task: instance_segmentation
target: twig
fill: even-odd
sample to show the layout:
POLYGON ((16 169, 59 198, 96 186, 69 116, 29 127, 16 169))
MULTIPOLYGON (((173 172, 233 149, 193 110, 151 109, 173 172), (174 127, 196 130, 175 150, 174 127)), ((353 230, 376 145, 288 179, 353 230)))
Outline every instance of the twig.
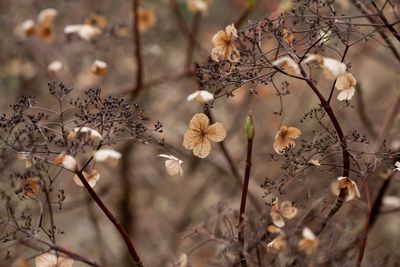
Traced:
POLYGON ((361 266, 362 261, 366 246, 369 229, 370 225, 371 211, 371 202, 369 190, 368 185, 368 176, 367 176, 363 178, 363 182, 365 198, 366 206, 366 218, 365 222, 364 231, 360 241, 360 248, 356 266, 359 267, 361 266))
POLYGON ((136 72, 136 83, 135 87, 132 91, 131 98, 135 98, 142 86, 143 82, 143 61, 141 51, 141 36, 139 30, 139 21, 138 12, 139 4, 139 0, 132 0, 133 18, 133 38, 134 46, 135 58, 137 67, 136 72))

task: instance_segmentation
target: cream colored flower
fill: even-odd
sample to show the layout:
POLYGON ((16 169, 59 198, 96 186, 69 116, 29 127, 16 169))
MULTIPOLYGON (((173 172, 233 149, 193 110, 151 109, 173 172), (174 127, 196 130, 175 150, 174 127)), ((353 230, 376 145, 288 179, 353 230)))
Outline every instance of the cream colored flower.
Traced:
POLYGON ((222 124, 217 122, 209 126, 209 120, 207 116, 202 113, 198 113, 193 116, 190 122, 189 130, 185 133, 184 138, 183 145, 187 150, 193 150, 193 154, 201 158, 205 158, 210 153, 211 147, 209 140, 216 142, 221 142, 226 136, 226 131, 222 124))
POLYGON ((165 168, 167 172, 170 176, 174 176, 178 174, 182 177, 183 175, 183 170, 181 166, 181 165, 183 162, 183 161, 172 155, 160 154, 159 157, 167 158, 167 160, 165 160, 165 168))
POLYGON ((15 34, 24 39, 27 38, 34 36, 36 32, 36 26, 34 20, 30 19, 21 23, 15 30, 15 34))
POLYGON ((193 13, 198 13, 206 14, 208 11, 210 3, 210 0, 187 0, 186 3, 189 11, 190 11, 193 13))
POLYGON ((301 73, 299 65, 290 57, 289 56, 285 56, 278 59, 272 63, 274 66, 283 68, 284 71, 291 75, 296 76, 301 76, 301 73))
MULTIPOLYGON (((82 173, 84 177, 90 186, 91 187, 93 188, 99 180, 100 179, 100 175, 96 170, 92 170, 92 171, 90 174, 84 171, 82 171, 82 173)), ((74 179, 75 184, 81 187, 85 186, 84 185, 81 181, 78 175, 74 175, 73 181, 74 179)))
POLYGON ((38 16, 38 21, 39 25, 44 26, 52 26, 57 15, 58 15, 58 11, 56 9, 52 8, 48 8, 41 11, 38 16))
POLYGON ((351 73, 347 72, 347 73, 338 77, 335 86, 340 92, 336 98, 340 101, 346 100, 350 100, 353 96, 355 92, 355 87, 357 83, 357 81, 351 73))
POLYGON ((140 7, 138 11, 138 22, 139 30, 142 32, 144 32, 148 30, 153 27, 156 23, 157 19, 156 15, 153 9, 144 8, 140 7))
POLYGON ((346 72, 346 65, 340 61, 330 58, 315 54, 309 54, 311 55, 307 55, 307 57, 304 61, 304 63, 315 62, 322 68, 323 68, 325 76, 328 79, 334 80, 336 79, 340 76, 345 74, 346 72))
POLYGON ((40 191, 41 187, 38 178, 30 177, 32 178, 23 179, 18 181, 15 192, 18 194, 23 198, 27 197, 30 198, 36 198, 40 191))
POLYGON ((67 137, 70 140, 78 139, 82 137, 87 138, 92 141, 101 140, 102 140, 102 135, 96 130, 89 127, 84 126, 82 127, 77 127, 72 131, 70 131, 67 137))
POLYGON ((101 28, 102 29, 106 28, 108 24, 108 19, 104 16, 96 14, 92 14, 87 18, 85 19, 84 24, 92 26, 101 28))
POLYGON ((95 75, 101 76, 106 74, 108 70, 107 63, 103 61, 99 60, 95 60, 92 65, 91 68, 91 73, 95 75))
POLYGON ((54 61, 52 62, 48 65, 47 70, 49 74, 55 74, 61 71, 63 68, 64 67, 62 62, 60 61, 54 61))
POLYGON ((396 161, 395 164, 395 169, 394 167, 393 171, 400 171, 400 162, 398 161, 396 161))
POLYGON ((285 226, 285 223, 284 218, 291 219, 295 217, 297 215, 298 209, 294 207, 293 206, 292 202, 288 201, 284 201, 281 205, 279 205, 279 201, 277 197, 271 209, 271 213, 270 213, 272 221, 277 227, 281 227, 285 226))
POLYGON ((268 252, 277 251, 281 251, 286 249, 287 247, 287 243, 285 237, 286 237, 284 232, 279 228, 274 225, 269 225, 267 228, 268 233, 277 234, 279 235, 272 240, 272 241, 267 244, 267 250, 268 252))
POLYGON ((118 162, 121 157, 121 153, 118 152, 112 149, 99 149, 101 150, 97 150, 94 155, 94 160, 98 162, 105 162, 109 164, 110 166, 115 167, 117 166, 118 162))
POLYGON ((187 100, 190 101, 195 100, 200 104, 204 105, 209 103, 214 100, 214 95, 211 93, 205 90, 199 90, 195 92, 187 97, 187 100))
POLYGON ((336 196, 339 196, 340 192, 341 189, 345 189, 347 190, 347 194, 346 201, 350 201, 356 197, 360 198, 360 193, 356 183, 351 179, 347 177, 338 177, 338 180, 332 183, 331 185, 331 189, 332 193, 336 196))
POLYGON ((47 252, 49 253, 44 253, 40 255, 35 257, 35 266, 38 267, 72 267, 74 261, 70 258, 58 255, 51 253, 47 252))
POLYGON ((281 154, 282 154, 284 150, 290 147, 294 147, 295 145, 295 141, 294 143, 293 139, 297 139, 301 134, 301 132, 298 128, 294 127, 281 126, 280 130, 278 132, 275 137, 275 140, 273 146, 276 153, 281 154))
POLYGON ((235 24, 231 24, 226 27, 225 31, 218 31, 212 39, 213 46, 214 46, 211 52, 211 57, 214 61, 227 60, 231 62, 238 62, 240 59, 240 54, 238 49, 235 43, 235 41, 238 37, 237 31, 234 25, 235 24))
POLYGON ((298 246, 299 250, 304 252, 306 255, 310 255, 313 254, 318 247, 319 245, 319 240, 309 228, 305 227, 304 227, 302 232, 303 238, 298 242, 298 246))
POLYGON ((61 165, 65 168, 69 170, 74 171, 76 168, 77 164, 76 160, 73 156, 69 155, 68 155, 64 152, 59 155, 53 160, 53 163, 61 165))
POLYGON ((76 25, 67 25, 64 29, 64 33, 68 35, 72 34, 76 34, 82 39, 88 42, 94 41, 101 33, 101 29, 98 27, 90 25, 84 24, 78 24, 76 25))

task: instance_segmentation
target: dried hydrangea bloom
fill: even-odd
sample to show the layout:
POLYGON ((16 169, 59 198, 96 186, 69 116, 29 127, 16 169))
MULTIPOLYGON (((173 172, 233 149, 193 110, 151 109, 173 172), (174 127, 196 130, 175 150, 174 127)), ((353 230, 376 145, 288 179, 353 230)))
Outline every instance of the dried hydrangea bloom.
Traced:
POLYGON ((291 75, 296 76, 301 76, 300 68, 298 64, 290 57, 289 56, 285 56, 276 60, 272 63, 274 66, 283 68, 284 71, 291 75))
POLYGON ((400 171, 400 162, 398 161, 396 161, 395 164, 395 169, 394 167, 393 171, 400 171))
POLYGON ((61 71, 62 71, 63 67, 64 67, 62 62, 60 61, 54 61, 52 62, 48 65, 47 70, 49 74, 55 74, 61 71))
POLYGON ((202 113, 198 113, 193 116, 190 122, 189 130, 185 133, 184 137, 183 146, 189 150, 193 150, 193 154, 201 158, 206 158, 209 154, 211 149, 211 145, 209 140, 216 142, 221 142, 226 136, 226 131, 222 124, 217 122, 209 126, 209 120, 207 116, 202 113))
POLYGON ((101 150, 97 150, 94 155, 94 160, 97 162, 105 162, 110 165, 110 166, 115 167, 117 166, 118 162, 122 155, 118 152, 112 149, 99 149, 101 150))
POLYGON ((38 267, 72 267, 72 266, 74 262, 71 258, 69 258, 51 253, 44 253, 35 257, 35 266, 38 267))
POLYGON ((160 154, 159 157, 167 158, 167 160, 165 160, 165 168, 167 172, 170 176, 174 176, 178 174, 182 177, 183 175, 183 170, 181 166, 181 165, 183 162, 183 161, 172 155, 160 154))
POLYGON ((186 1, 188 9, 188 10, 192 12, 193 13, 199 13, 206 14, 208 11, 210 3, 210 0, 188 0, 186 1))
POLYGON ((138 10, 138 22, 139 30, 142 32, 144 32, 148 30, 154 26, 157 20, 157 19, 156 15, 153 9, 144 8, 140 7, 138 10))
POLYGON ((302 232, 303 238, 298 242, 298 246, 299 250, 304 252, 306 255, 310 255, 313 254, 318 247, 319 245, 319 240, 309 228, 305 227, 304 227, 302 232))
POLYGON ((214 95, 211 93, 205 90, 199 90, 195 92, 187 97, 187 100, 190 101, 195 100, 200 104, 204 105, 209 103, 213 101, 214 99, 214 95))
POLYGON ((78 24, 76 25, 67 25, 64 29, 64 33, 67 35, 76 34, 82 39, 88 42, 91 42, 95 40, 101 33, 101 29, 98 27, 90 25, 84 24, 78 24))
POLYGON ((38 16, 38 24, 41 26, 53 26, 54 22, 55 19, 58 14, 58 12, 56 9, 52 8, 48 8, 41 11, 38 16))
POLYGON ((328 79, 333 80, 337 79, 340 76, 345 74, 346 72, 346 65, 340 61, 335 59, 330 58, 315 54, 309 54, 305 60, 304 59, 304 63, 315 62, 324 70, 325 77, 328 79))
POLYGON ((274 142, 273 147, 276 153, 281 154, 282 154, 284 150, 290 147, 294 147, 295 145, 295 141, 294 143, 293 139, 297 139, 301 134, 301 132, 298 128, 294 127, 281 126, 281 127, 275 137, 275 141, 274 142))
POLYGON ((351 179, 347 177, 338 177, 338 180, 332 183, 331 185, 331 189, 332 193, 336 196, 339 196, 340 192, 341 189, 345 189, 347 190, 347 194, 346 201, 350 201, 356 197, 360 198, 360 193, 356 183, 351 179))
POLYGON ((350 100, 353 96, 355 92, 355 87, 357 83, 357 81, 355 78, 351 73, 347 72, 347 73, 338 77, 335 86, 340 92, 337 97, 338 101, 350 100))
POLYGON ((286 249, 287 248, 287 244, 285 238, 285 233, 280 228, 275 226, 276 225, 270 225, 267 227, 267 231, 272 234, 277 234, 279 235, 272 240, 272 241, 267 244, 267 250, 268 252, 277 251, 281 251, 286 249))
POLYGON ((293 218, 297 215, 298 210, 295 206, 294 208, 292 202, 288 201, 284 201, 280 206, 278 198, 276 198, 270 213, 272 221, 277 227, 281 227, 285 226, 285 223, 284 218, 288 219, 292 219, 293 218))
POLYGON ((74 131, 70 131, 67 137, 69 140, 73 140, 81 138, 81 137, 86 138, 92 141, 101 140, 102 140, 102 135, 96 130, 89 127, 84 126, 82 127, 77 127, 72 130, 74 131))
POLYGON ((65 168, 69 170, 73 171, 76 169, 77 165, 76 159, 73 156, 69 155, 68 155, 64 152, 59 155, 53 160, 53 163, 61 165, 65 168))
POLYGON ((95 60, 92 65, 91 68, 91 73, 95 75, 101 76, 106 74, 108 70, 107 63, 103 61, 99 60, 95 60))
POLYGON ((38 178, 30 177, 32 178, 22 179, 24 180, 19 180, 15 191, 20 197, 24 198, 28 197, 29 198, 36 198, 40 191, 41 187, 38 178))
POLYGON ((235 41, 238 37, 237 31, 234 25, 235 24, 231 24, 226 27, 225 31, 218 31, 212 39, 213 46, 214 46, 211 52, 211 57, 214 61, 227 60, 231 62, 238 62, 240 59, 240 54, 238 49, 236 46, 235 41))
MULTIPOLYGON (((100 175, 96 170, 92 170, 92 171, 90 174, 85 171, 82 171, 82 173, 84 177, 90 186, 91 187, 93 188, 99 180, 100 179, 100 175)), ((83 187, 84 185, 79 178, 78 175, 74 175, 73 179, 76 185, 83 187)))
POLYGON ((30 19, 22 22, 15 30, 15 34, 20 37, 24 39, 27 38, 34 36, 36 32, 36 26, 34 20, 30 19))
POLYGON ((96 14, 92 14, 87 18, 85 19, 84 24, 92 26, 101 28, 102 29, 106 28, 108 24, 108 19, 104 16, 96 14))
POLYGON ((295 37, 293 33, 287 29, 282 29, 281 32, 282 37, 285 42, 290 45, 292 45, 294 43, 295 37))

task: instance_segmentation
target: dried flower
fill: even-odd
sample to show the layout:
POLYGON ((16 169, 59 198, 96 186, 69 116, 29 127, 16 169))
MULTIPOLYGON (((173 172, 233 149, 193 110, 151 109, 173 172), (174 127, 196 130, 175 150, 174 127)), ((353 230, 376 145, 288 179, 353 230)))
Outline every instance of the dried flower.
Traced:
POLYGON ((79 37, 88 42, 94 41, 101 33, 101 29, 95 26, 84 24, 79 24, 75 25, 67 25, 64 29, 64 33, 68 35, 73 34, 77 34, 79 37))
POLYGON ((38 16, 38 24, 43 27, 46 27, 53 26, 54 22, 55 19, 58 14, 58 12, 56 9, 52 8, 48 8, 41 11, 38 16))
POLYGON ((277 227, 281 227, 285 226, 284 218, 291 219, 295 217, 297 215, 298 209, 294 207, 293 206, 292 202, 288 201, 284 201, 280 206, 278 198, 276 198, 274 203, 271 209, 271 213, 270 213, 272 221, 277 227))
POLYGON ((298 64, 290 57, 289 56, 286 56, 282 57, 273 62, 272 65, 283 68, 284 71, 291 75, 296 76, 300 76, 301 74, 300 68, 298 64))
POLYGON ((183 253, 182 253, 179 258, 179 260, 175 265, 174 263, 174 267, 187 267, 188 265, 188 259, 187 254, 183 253))
POLYGON ((32 167, 34 163, 34 160, 31 154, 29 153, 23 152, 19 152, 18 154, 17 152, 16 158, 19 160, 24 160, 25 162, 25 167, 28 168, 32 167))
POLYGON ((118 152, 112 149, 99 149, 101 150, 97 150, 94 155, 94 160, 98 162, 105 162, 109 164, 111 166, 115 168, 118 162, 121 157, 121 153, 118 152))
MULTIPOLYGON (((82 174, 90 186, 91 187, 93 188, 99 180, 100 179, 100 175, 96 170, 92 170, 92 171, 90 174, 85 171, 82 171, 82 174)), ((74 177, 73 179, 76 185, 83 187, 84 185, 81 181, 78 175, 74 175, 74 177)))
POLYGON ((277 234, 279 235, 272 240, 272 241, 267 244, 267 250, 268 252, 273 251, 281 251, 286 249, 287 247, 287 243, 285 239, 285 233, 280 228, 275 226, 276 225, 269 225, 267 228, 268 233, 277 234))
POLYGON ((232 24, 226 27, 225 31, 220 30, 216 33, 212 39, 213 46, 214 46, 211 52, 211 57, 214 61, 227 60, 231 62, 238 62, 240 59, 240 54, 238 49, 236 46, 235 41, 238 37, 236 27, 232 24))
POLYGON ((138 23, 139 29, 141 32, 145 32, 146 31, 154 26, 157 20, 155 13, 153 9, 141 8, 141 6, 138 10, 138 23))
POLYGON ((395 164, 395 169, 394 167, 393 171, 400 171, 400 162, 398 161, 396 161, 395 164))
POLYGON ((41 186, 37 178, 31 177, 32 178, 22 179, 24 180, 19 180, 17 185, 16 188, 15 193, 19 194, 22 198, 28 197, 29 198, 36 198, 40 191, 41 186))
POLYGON ((282 37, 285 42, 290 45, 292 45, 294 43, 295 37, 293 33, 287 29, 282 29, 281 32, 282 37))
POLYGON ((289 147, 294 147, 295 145, 295 141, 294 143, 293 139, 297 139, 301 134, 301 132, 298 128, 294 127, 281 126, 281 127, 275 137, 275 140, 273 146, 276 153, 280 154, 284 153, 282 152, 289 147))
POLYGON ((321 162, 320 164, 319 160, 315 159, 312 159, 308 161, 308 165, 309 164, 317 166, 321 166, 321 162))
POLYGON ((36 32, 36 26, 34 20, 30 19, 21 23, 21 24, 16 30, 16 34, 20 35, 20 37, 24 38, 28 38, 34 36, 36 32))
POLYGON ((206 14, 208 11, 210 3, 210 0, 188 0, 186 1, 188 9, 188 10, 192 12, 193 13, 198 13, 206 14))
POLYGON ((106 17, 101 15, 96 14, 92 14, 87 18, 85 19, 84 24, 92 26, 101 28, 102 29, 106 28, 108 24, 108 21, 106 17))
POLYGON ((47 70, 49 74, 54 74, 60 72, 63 68, 63 63, 59 61, 54 61, 52 62, 48 65, 47 70))
POLYGON ((100 75, 105 75, 107 72, 108 71, 107 64, 106 62, 99 60, 95 60, 93 64, 92 65, 91 70, 92 74, 102 76, 100 75))
POLYGON ((65 155, 67 154, 64 152, 61 153, 61 154, 56 157, 53 161, 53 163, 62 165, 65 168, 69 170, 74 171, 76 168, 77 164, 76 160, 73 156, 69 155, 65 155))
POLYGON ((314 61, 318 63, 321 68, 323 68, 325 76, 328 79, 334 80, 338 78, 340 76, 345 74, 346 72, 346 65, 343 63, 335 59, 330 58, 315 54, 309 54, 311 55, 307 55, 307 57, 304 61, 304 63, 314 62, 314 61))
POLYGON ((96 130, 89 127, 84 126, 82 127, 77 127, 72 131, 70 131, 67 137, 70 140, 78 139, 82 137, 86 138, 92 141, 98 140, 102 140, 102 135, 96 130))
POLYGON ((183 175, 183 170, 181 166, 181 165, 183 162, 183 161, 172 155, 160 154, 159 157, 167 158, 167 160, 165 160, 165 168, 167 172, 170 176, 174 176, 178 174, 182 177, 183 175))
POLYGON ((201 158, 205 158, 210 153, 211 147, 209 140, 216 142, 221 142, 226 136, 226 131, 222 124, 217 122, 209 126, 209 120, 207 116, 202 113, 198 113, 193 116, 190 122, 189 130, 185 133, 184 138, 183 145, 187 150, 193 150, 193 154, 201 158))
POLYGON ((335 86, 340 92, 336 98, 340 101, 346 100, 350 100, 353 96, 355 92, 355 87, 357 83, 357 81, 351 73, 347 72, 347 73, 338 77, 335 86))
POLYGON ((314 253, 314 251, 318 248, 319 244, 319 240, 309 228, 305 227, 304 227, 302 232, 303 238, 298 242, 298 246, 299 250, 304 252, 306 255, 310 255, 314 253))
POLYGON ((336 196, 339 196, 341 188, 347 190, 347 194, 346 201, 350 201, 356 197, 360 198, 360 193, 356 183, 351 179, 347 177, 338 177, 338 180, 332 183, 331 188, 332 193, 336 196))
POLYGON ((214 95, 211 93, 205 90, 199 90, 194 93, 188 96, 187 99, 189 101, 195 100, 200 104, 204 105, 209 103, 214 100, 214 95))
POLYGON ((74 261, 70 258, 58 255, 58 256, 52 253, 44 253, 40 255, 35 257, 35 266, 38 267, 72 267, 74 261))

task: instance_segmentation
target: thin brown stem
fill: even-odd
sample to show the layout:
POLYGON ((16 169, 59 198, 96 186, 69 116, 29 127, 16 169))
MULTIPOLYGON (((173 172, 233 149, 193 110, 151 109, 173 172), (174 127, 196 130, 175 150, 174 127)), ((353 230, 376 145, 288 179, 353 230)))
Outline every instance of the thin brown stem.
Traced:
POLYGON ((143 62, 141 50, 141 35, 139 29, 139 19, 138 14, 139 4, 139 0, 132 0, 133 18, 133 34, 134 50, 136 63, 137 67, 136 72, 136 84, 134 88, 131 93, 131 97, 134 98, 139 92, 142 86, 143 82, 143 78, 144 74, 143 69, 143 62))
POLYGON ((356 266, 359 267, 361 266, 362 261, 366 246, 369 229, 370 224, 371 210, 371 202, 368 184, 368 178, 367 176, 363 178, 363 184, 365 197, 366 207, 366 217, 363 235, 360 241, 360 248, 356 266))

